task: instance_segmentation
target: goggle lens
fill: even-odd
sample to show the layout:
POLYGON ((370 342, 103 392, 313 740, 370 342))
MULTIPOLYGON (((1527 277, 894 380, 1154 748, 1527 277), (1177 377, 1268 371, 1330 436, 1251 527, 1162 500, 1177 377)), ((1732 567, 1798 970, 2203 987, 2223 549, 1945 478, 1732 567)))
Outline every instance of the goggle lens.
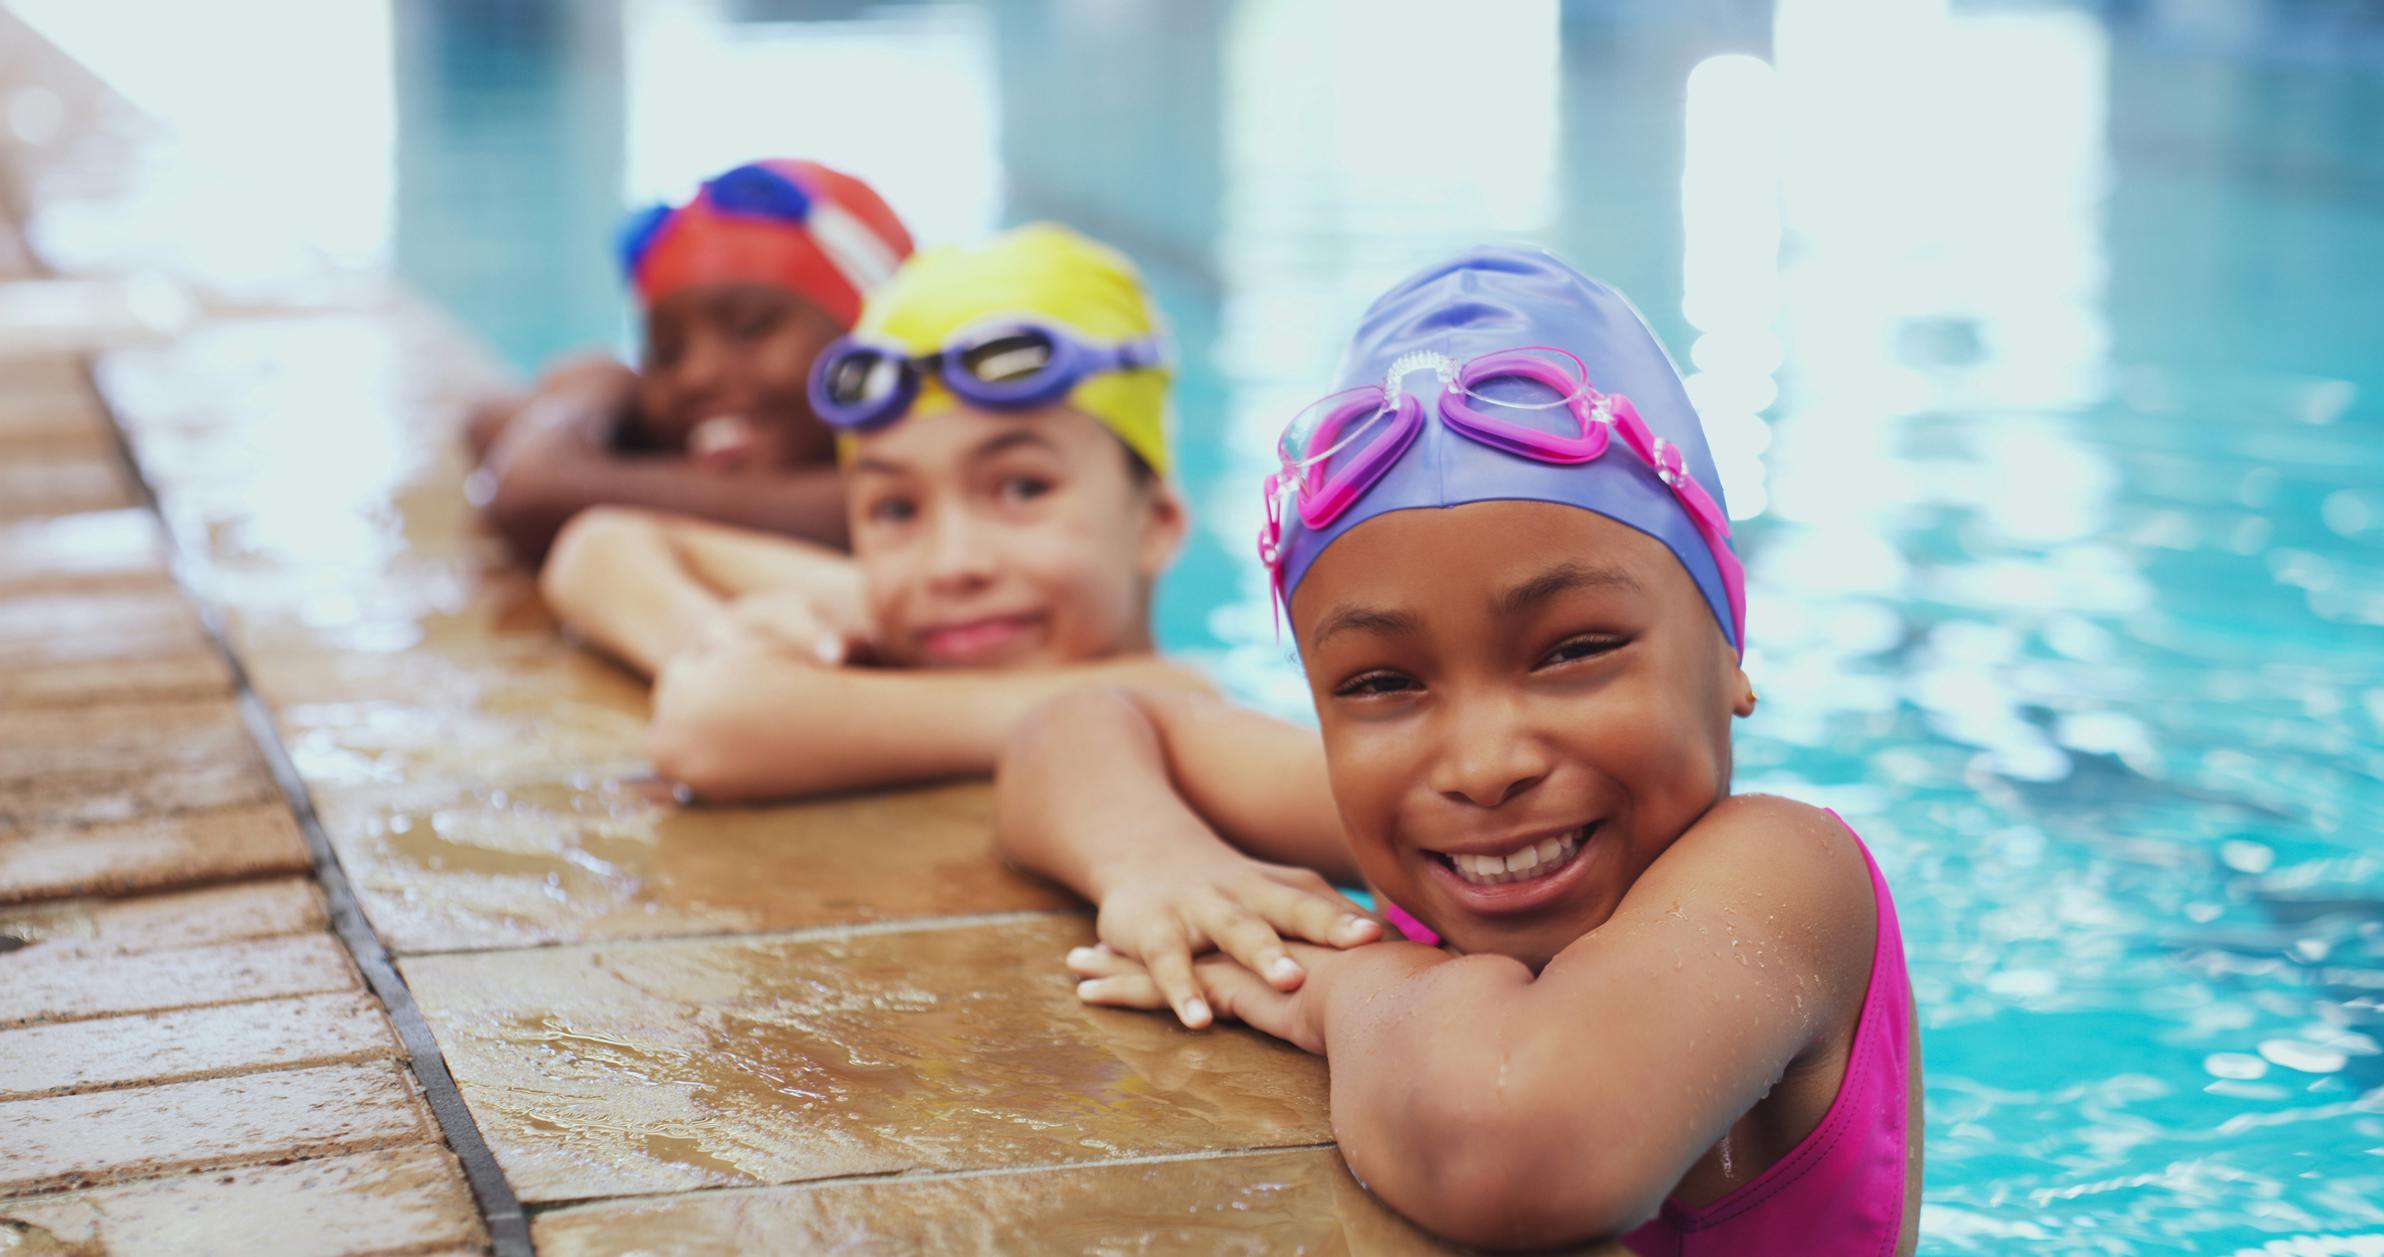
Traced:
POLYGON ((1578 437, 1582 426, 1569 405, 1591 391, 1587 371, 1580 359, 1563 349, 1529 348, 1500 352, 1468 363, 1459 371, 1455 387, 1473 409, 1492 422, 1561 438, 1578 437))
POLYGON ((894 396, 901 388, 903 376, 910 365, 899 357, 875 350, 857 349, 843 355, 830 365, 826 377, 826 390, 830 399, 839 406, 858 407, 882 402, 894 396))
POLYGON ((1015 383, 1035 378, 1051 367, 1057 356, 1057 347, 1047 334, 1033 329, 1019 329, 1000 334, 961 349, 957 355, 957 362, 972 379, 989 384, 1015 383))

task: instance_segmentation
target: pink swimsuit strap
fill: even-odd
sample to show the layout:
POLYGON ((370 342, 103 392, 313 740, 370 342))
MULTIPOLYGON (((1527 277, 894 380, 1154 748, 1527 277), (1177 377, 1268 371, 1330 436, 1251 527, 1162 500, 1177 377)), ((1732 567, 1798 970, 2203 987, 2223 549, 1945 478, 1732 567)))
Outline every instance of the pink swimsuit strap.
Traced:
POLYGON ((1821 1123, 1789 1153, 1750 1182, 1708 1205, 1694 1209, 1668 1200, 1657 1217, 1623 1238, 1625 1246, 1640 1257, 1781 1257, 1824 1253, 1849 1257, 1886 1257, 1900 1238, 1906 1183, 1909 1060, 1912 1008, 1899 926, 1888 886, 1872 855, 1849 826, 1869 870, 1876 904, 1876 940, 1869 982, 1853 1045, 1837 1095, 1821 1123))

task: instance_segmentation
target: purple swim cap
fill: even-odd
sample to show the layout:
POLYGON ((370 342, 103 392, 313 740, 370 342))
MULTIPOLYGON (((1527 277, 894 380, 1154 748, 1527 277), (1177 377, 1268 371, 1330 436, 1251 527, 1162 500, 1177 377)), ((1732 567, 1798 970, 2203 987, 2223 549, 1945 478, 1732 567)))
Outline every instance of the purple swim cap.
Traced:
MULTIPOLYGON (((1526 346, 1552 346, 1579 356, 1596 391, 1628 397, 1653 434, 1678 446, 1686 472, 1720 505, 1725 500, 1701 426, 1673 364, 1638 312, 1619 293, 1542 250, 1484 245, 1427 268, 1397 284, 1368 308, 1337 372, 1336 390, 1383 384, 1394 360, 1426 350, 1461 361, 1526 346)), ((1454 431, 1436 416, 1429 416, 1411 445, 1338 519, 1312 532, 1289 510, 1282 521, 1280 587, 1286 605, 1318 555, 1349 530, 1387 512, 1497 500, 1533 500, 1580 507, 1631 526, 1665 543, 1695 581, 1732 646, 1743 653, 1727 588, 1715 556, 1688 513, 1650 466, 1614 440, 1603 455, 1587 463, 1559 466, 1496 449, 1454 431)))

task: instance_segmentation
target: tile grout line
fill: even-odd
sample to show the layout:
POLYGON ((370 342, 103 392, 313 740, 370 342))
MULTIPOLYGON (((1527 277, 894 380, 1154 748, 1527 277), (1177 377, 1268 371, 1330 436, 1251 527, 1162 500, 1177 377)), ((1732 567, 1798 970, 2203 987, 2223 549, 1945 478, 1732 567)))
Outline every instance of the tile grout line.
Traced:
POLYGON ((893 1171, 839 1175, 826 1178, 775 1183, 759 1183, 676 1191, 646 1192, 532 1204, 540 1217, 600 1209, 617 1204, 743 1196, 771 1192, 796 1192, 876 1183, 903 1184, 968 1180, 1199 1161, 1226 1161, 1269 1155, 1338 1149, 1338 1142, 1330 1139, 1316 1142, 1167 1153, 1135 1154, 1095 1160, 933 1171, 893 1171))
POLYGON ((496 1257, 533 1257, 527 1216, 449 1072, 436 1039, 385 946, 370 927, 314 809, 311 797, 230 639, 218 607, 197 595, 182 577, 184 563, 196 563, 165 518, 126 429, 98 385, 90 353, 80 355, 85 385, 104 413, 117 450, 146 509, 165 535, 176 586, 231 669, 240 712, 308 846, 314 878, 324 892, 331 926, 374 995, 381 1000, 405 1050, 424 1100, 459 1162, 486 1225, 496 1257))
POLYGON ((948 929, 971 929, 1075 918, 1091 919, 1091 910, 1082 908, 1025 908, 995 912, 835 923, 754 931, 720 929, 584 938, 552 938, 520 943, 491 943, 401 950, 406 959, 417 959, 564 951, 576 948, 607 949, 696 942, 715 942, 769 944, 826 942, 883 935, 932 932, 948 929))

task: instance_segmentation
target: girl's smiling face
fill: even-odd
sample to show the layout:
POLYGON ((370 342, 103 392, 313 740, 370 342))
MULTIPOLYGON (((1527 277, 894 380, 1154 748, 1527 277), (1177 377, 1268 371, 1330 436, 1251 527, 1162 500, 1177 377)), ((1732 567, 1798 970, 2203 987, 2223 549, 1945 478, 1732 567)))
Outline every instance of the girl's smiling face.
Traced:
POLYGON ((1691 577, 1661 541, 1586 509, 1531 501, 1483 501, 1449 508, 1392 511, 1348 531, 1317 559, 1295 592, 1290 610, 1319 717, 1333 789, 1360 868, 1377 889, 1465 951, 1507 954, 1536 969, 1610 916, 1642 872, 1729 789, 1731 716, 1751 713, 1754 695, 1725 636, 1691 577))

